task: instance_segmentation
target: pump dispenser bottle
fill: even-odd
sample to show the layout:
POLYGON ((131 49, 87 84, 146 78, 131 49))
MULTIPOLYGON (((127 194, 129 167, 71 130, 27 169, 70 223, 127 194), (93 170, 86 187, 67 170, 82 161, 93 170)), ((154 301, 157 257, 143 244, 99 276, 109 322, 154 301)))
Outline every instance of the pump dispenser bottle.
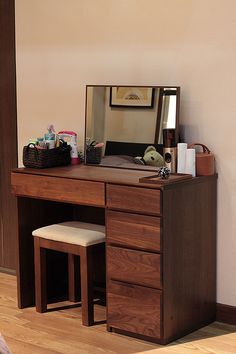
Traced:
POLYGON ((166 168, 167 167, 170 169, 171 173, 176 173, 177 159, 177 150, 176 146, 175 129, 163 129, 163 155, 166 168))

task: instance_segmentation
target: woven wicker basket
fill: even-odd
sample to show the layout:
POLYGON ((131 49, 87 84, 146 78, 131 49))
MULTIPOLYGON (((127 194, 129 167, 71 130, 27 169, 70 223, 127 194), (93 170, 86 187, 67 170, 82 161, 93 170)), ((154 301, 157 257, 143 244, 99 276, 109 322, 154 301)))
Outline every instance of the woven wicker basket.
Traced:
POLYGON ((33 145, 35 144, 29 144, 28 146, 24 146, 23 151, 23 163, 25 167, 32 168, 45 168, 50 167, 61 166, 70 164, 71 160, 70 152, 71 148, 70 146, 61 146, 56 148, 50 149, 38 149, 33 145))

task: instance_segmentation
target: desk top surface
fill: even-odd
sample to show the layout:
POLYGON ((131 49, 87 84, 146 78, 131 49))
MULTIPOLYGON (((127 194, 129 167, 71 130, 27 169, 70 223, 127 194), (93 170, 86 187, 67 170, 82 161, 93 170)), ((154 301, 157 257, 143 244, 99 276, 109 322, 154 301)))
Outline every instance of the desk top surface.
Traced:
POLYGON ((94 181, 119 184, 134 185, 142 187, 153 188, 166 188, 177 183, 190 183, 197 182, 207 177, 199 177, 187 179, 183 179, 173 177, 169 180, 164 181, 160 179, 160 184, 158 181, 154 184, 150 183, 148 178, 146 183, 143 178, 151 176, 156 174, 155 171, 148 171, 134 170, 114 168, 110 168, 95 166, 81 164, 73 166, 72 165, 60 167, 56 167, 44 169, 22 168, 13 169, 13 173, 36 175, 48 177, 52 177, 81 180, 94 181), (139 180, 142 179, 142 182, 139 180))
POLYGON ((139 184, 139 178, 147 176, 156 173, 152 171, 129 170, 114 168, 110 168, 80 164, 81 165, 70 165, 66 166, 49 168, 45 169, 22 168, 14 169, 13 172, 50 177, 54 177, 72 179, 86 180, 90 181, 107 182, 125 184, 139 184))

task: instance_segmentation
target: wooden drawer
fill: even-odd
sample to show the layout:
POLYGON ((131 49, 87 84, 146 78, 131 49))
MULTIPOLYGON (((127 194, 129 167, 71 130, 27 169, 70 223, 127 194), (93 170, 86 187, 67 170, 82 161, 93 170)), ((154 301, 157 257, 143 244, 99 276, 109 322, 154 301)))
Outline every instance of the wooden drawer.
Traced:
POLYGON ((12 191, 15 195, 28 197, 32 197, 40 199, 44 199, 70 203, 104 207, 105 205, 105 189, 104 184, 105 183, 64 178, 31 175, 15 173, 12 173, 12 191))
POLYGON ((140 213, 148 214, 153 215, 160 215, 160 204, 161 206, 160 197, 160 190, 144 188, 128 186, 124 186, 108 184, 107 187, 107 206, 112 209, 132 211, 140 213))
POLYGON ((108 326, 138 334, 160 339, 161 335, 161 298, 162 300, 161 291, 134 285, 126 284, 120 282, 108 281, 107 308, 107 322, 108 326))
POLYGON ((146 250, 156 251, 160 251, 160 218, 158 217, 148 216, 107 210, 106 219, 107 243, 112 243, 118 245, 134 248, 138 248, 146 250))
POLYGON ((119 247, 107 246, 106 251, 107 263, 107 277, 114 280, 123 281, 129 283, 147 286, 155 288, 161 288, 161 258, 160 254, 149 253, 141 251, 131 250, 119 247))

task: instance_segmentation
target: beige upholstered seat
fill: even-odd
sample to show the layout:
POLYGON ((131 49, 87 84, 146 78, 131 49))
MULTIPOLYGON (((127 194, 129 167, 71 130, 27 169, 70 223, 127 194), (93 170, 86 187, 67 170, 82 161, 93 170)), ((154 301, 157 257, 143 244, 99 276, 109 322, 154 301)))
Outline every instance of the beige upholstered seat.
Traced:
POLYGON ((76 278, 77 271, 76 266, 75 257, 80 256, 81 299, 82 313, 82 324, 88 326, 92 325, 94 321, 93 300, 93 251, 100 252, 105 241, 105 226, 75 221, 70 221, 57 224, 54 224, 36 229, 32 233, 34 237, 35 274, 35 288, 36 312, 43 312, 47 311, 46 266, 46 249, 51 249, 68 254, 68 279, 69 287, 68 292, 70 301, 76 301, 76 286, 78 282, 76 278))
POLYGON ((105 227, 101 225, 86 223, 75 221, 71 221, 67 222, 61 223, 51 225, 34 230, 32 234, 35 236, 55 241, 63 242, 72 244, 79 245, 86 247, 91 245, 100 243, 105 241, 105 227))

